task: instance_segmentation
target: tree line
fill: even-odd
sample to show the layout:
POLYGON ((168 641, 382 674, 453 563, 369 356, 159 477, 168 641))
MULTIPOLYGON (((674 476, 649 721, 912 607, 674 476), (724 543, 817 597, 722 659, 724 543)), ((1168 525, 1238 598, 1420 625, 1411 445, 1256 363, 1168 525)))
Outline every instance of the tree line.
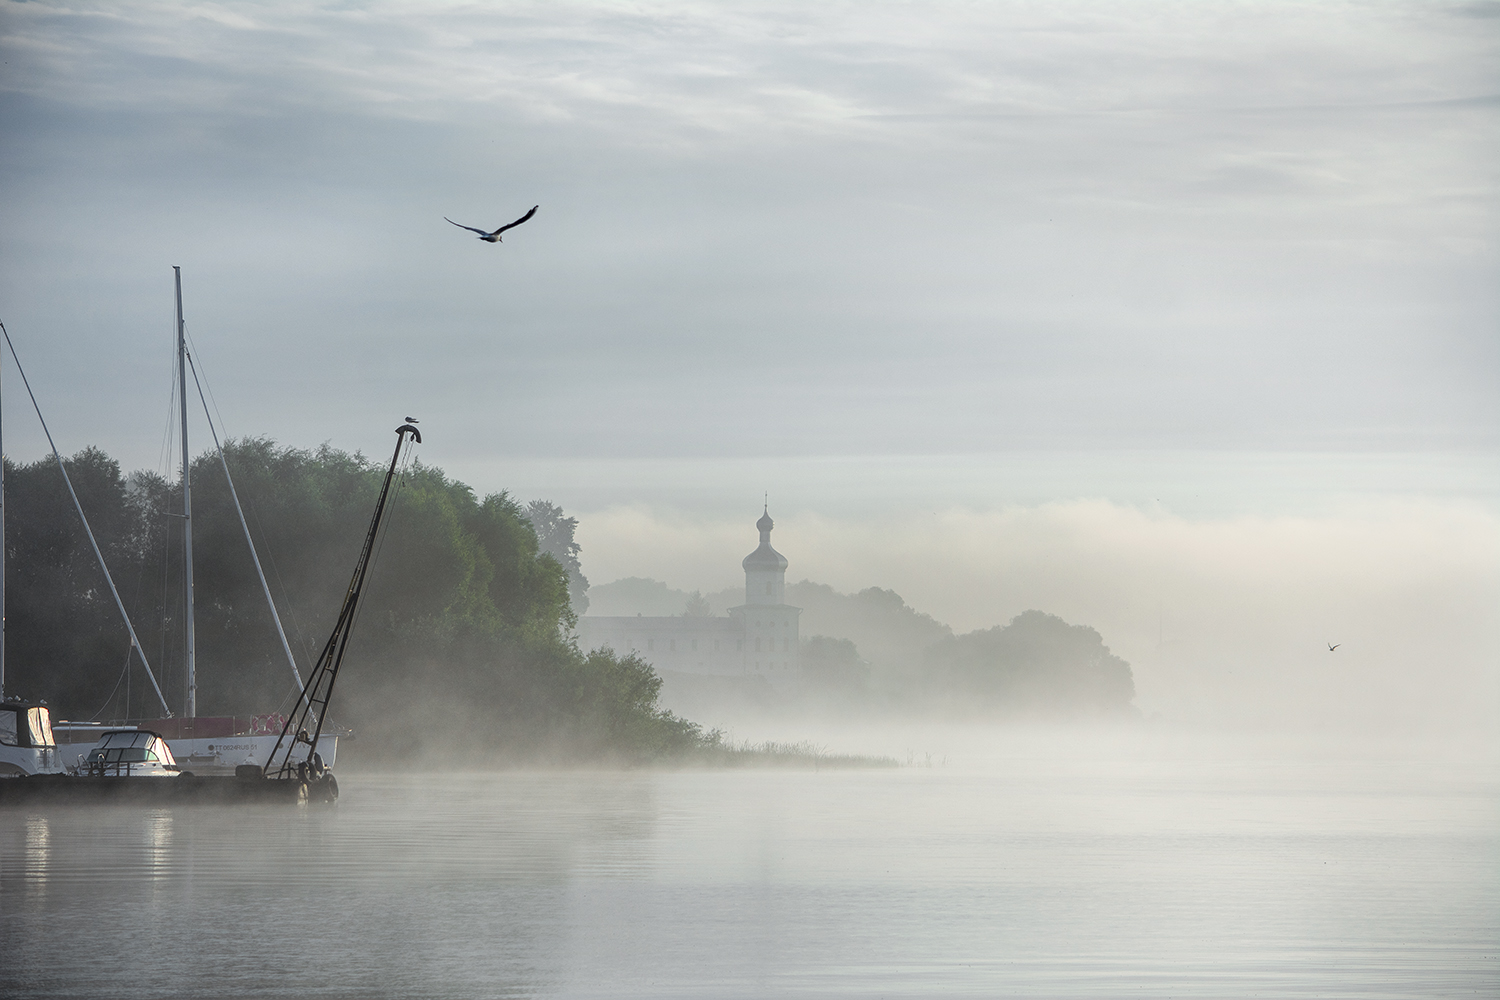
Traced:
MULTIPOLYGON (((580 652, 570 635, 576 619, 570 592, 583 597, 571 520, 545 501, 526 508, 504 492, 478 497, 470 487, 418 462, 402 473, 335 697, 336 721, 357 733, 340 754, 394 761, 432 752, 482 763, 498 760, 650 760, 699 751, 717 738, 658 706, 659 679, 648 664, 606 651, 580 652), (543 522, 542 533, 557 556, 543 550, 530 515, 543 522)), ((113 720, 162 716, 54 461, 6 465, 6 692, 48 701, 58 718, 113 720)), ((227 442, 223 450, 299 668, 305 677, 333 624, 379 490, 383 467, 358 453, 282 447, 265 438, 227 442)), ((286 710, 296 690, 216 454, 207 452, 192 463, 198 715, 251 715, 286 710)), ((185 697, 183 549, 179 485, 151 472, 123 473, 118 462, 94 447, 65 460, 70 476, 171 711, 180 713, 185 697)))

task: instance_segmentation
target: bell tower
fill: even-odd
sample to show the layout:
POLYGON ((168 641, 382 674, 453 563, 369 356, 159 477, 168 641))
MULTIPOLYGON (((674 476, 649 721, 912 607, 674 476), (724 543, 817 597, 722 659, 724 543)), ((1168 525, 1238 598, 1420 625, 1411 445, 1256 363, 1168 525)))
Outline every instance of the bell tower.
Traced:
POLYGON ((789 562, 770 545, 770 532, 775 526, 767 510, 756 523, 760 536, 759 547, 742 561, 742 565, 746 575, 746 605, 783 605, 785 593, 785 572, 789 562))
POLYGON ((785 574, 789 561, 771 546, 770 536, 774 523, 766 508, 756 524, 760 537, 759 546, 742 561, 746 582, 746 600, 744 605, 729 610, 731 616, 738 619, 743 636, 744 674, 763 677, 776 688, 783 691, 796 688, 801 680, 799 648, 801 609, 785 604, 785 574))

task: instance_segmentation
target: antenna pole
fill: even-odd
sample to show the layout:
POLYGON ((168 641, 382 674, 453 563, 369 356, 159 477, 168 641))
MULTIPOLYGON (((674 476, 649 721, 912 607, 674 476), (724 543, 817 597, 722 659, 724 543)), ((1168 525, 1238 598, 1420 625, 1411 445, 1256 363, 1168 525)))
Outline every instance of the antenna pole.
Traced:
POLYGON ((179 375, 182 457, 182 482, 184 541, 186 645, 186 698, 184 716, 191 719, 196 716, 195 637, 192 532, 190 484, 190 456, 188 438, 188 411, 187 402, 185 326, 183 314, 180 267, 174 266, 176 302, 178 364, 179 375))

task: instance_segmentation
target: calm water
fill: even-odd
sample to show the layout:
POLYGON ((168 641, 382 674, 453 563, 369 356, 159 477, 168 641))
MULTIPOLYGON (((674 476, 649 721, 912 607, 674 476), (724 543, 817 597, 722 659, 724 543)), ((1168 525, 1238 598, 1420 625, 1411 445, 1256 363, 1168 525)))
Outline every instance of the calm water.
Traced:
POLYGON ((334 810, 44 810, 0 812, 0 993, 13 996, 642 997, 878 996, 1415 997, 1500 995, 1500 787, 1493 761, 1391 746, 1308 754, 1284 745, 1131 744, 1082 749, 1065 740, 1038 747, 1022 743, 883 772, 508 773, 427 778, 344 774, 342 802, 334 810))

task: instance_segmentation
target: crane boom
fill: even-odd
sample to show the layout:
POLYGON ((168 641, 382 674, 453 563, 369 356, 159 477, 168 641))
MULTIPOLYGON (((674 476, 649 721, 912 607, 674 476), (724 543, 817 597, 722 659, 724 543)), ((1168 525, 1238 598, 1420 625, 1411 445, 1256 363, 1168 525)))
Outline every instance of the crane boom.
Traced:
POLYGON ((373 515, 341 609, 333 630, 263 769, 266 778, 310 777, 308 772, 320 766, 314 757, 337 676, 347 648, 359 603, 401 454, 409 436, 416 443, 421 443, 421 434, 409 421, 397 428, 398 441, 385 477, 373 515), (294 761, 292 756, 299 742, 307 744, 306 759, 294 761))

